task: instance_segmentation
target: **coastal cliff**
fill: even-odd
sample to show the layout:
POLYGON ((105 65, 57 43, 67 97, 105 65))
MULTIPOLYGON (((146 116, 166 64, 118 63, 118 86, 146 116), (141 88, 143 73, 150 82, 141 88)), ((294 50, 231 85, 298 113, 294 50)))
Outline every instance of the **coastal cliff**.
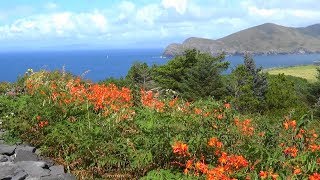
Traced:
POLYGON ((174 43, 167 46, 164 52, 164 56, 173 56, 182 54, 187 49, 192 49, 194 48, 203 52, 207 52, 211 54, 217 54, 223 52, 232 55, 243 54, 247 52, 254 54, 297 54, 320 53, 320 24, 317 24, 306 27, 299 28, 287 27, 270 23, 264 24, 246 29, 216 40, 194 37, 188 38, 181 44, 174 43))

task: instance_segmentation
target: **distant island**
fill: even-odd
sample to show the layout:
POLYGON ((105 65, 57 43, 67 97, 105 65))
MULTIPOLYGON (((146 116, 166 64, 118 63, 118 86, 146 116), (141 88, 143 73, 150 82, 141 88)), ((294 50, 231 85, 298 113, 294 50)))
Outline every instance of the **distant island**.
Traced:
POLYGON ((264 24, 246 29, 216 40, 194 37, 186 39, 182 44, 174 43, 167 46, 164 52, 164 56, 173 56, 180 55, 187 49, 192 49, 194 48, 202 52, 210 53, 214 55, 223 52, 230 55, 241 55, 247 52, 254 54, 266 55, 273 54, 299 54, 320 53, 320 24, 315 24, 310 26, 297 28, 283 26, 270 23, 264 24))

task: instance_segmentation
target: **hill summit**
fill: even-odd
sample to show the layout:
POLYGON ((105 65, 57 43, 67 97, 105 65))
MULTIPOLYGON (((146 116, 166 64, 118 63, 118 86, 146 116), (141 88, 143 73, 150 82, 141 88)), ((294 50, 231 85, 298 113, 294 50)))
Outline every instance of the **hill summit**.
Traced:
POLYGON ((188 38, 181 44, 174 43, 167 46, 164 52, 164 55, 169 56, 173 56, 181 54, 187 49, 197 49, 203 52, 207 52, 213 54, 217 54, 223 52, 233 55, 240 54, 244 54, 246 51, 254 54, 295 54, 316 53, 320 53, 320 24, 317 24, 306 27, 292 28, 294 27, 287 27, 271 23, 266 23, 264 24, 246 29, 216 40, 194 37, 188 38))

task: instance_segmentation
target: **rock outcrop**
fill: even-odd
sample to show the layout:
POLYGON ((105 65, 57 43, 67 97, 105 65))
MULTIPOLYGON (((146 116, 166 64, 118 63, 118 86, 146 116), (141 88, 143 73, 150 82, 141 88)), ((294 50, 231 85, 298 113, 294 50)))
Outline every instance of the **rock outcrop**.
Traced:
POLYGON ((30 146, 26 144, 16 144, 12 145, 6 144, 2 138, 2 134, 6 132, 0 128, 0 180, 76 180, 76 177, 69 173, 65 173, 63 165, 56 165, 51 161, 45 158, 40 156, 35 152, 38 152, 35 147, 30 146))

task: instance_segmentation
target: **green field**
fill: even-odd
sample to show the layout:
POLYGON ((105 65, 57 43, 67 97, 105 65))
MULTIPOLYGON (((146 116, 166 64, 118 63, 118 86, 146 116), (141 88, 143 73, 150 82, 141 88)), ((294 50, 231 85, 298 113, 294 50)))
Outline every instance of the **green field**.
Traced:
POLYGON ((268 69, 264 70, 270 74, 275 74, 273 75, 284 73, 285 75, 289 75, 299 77, 304 78, 311 82, 315 82, 316 80, 316 73, 317 75, 316 67, 318 66, 312 65, 305 65, 301 66, 298 66, 282 68, 268 69))

